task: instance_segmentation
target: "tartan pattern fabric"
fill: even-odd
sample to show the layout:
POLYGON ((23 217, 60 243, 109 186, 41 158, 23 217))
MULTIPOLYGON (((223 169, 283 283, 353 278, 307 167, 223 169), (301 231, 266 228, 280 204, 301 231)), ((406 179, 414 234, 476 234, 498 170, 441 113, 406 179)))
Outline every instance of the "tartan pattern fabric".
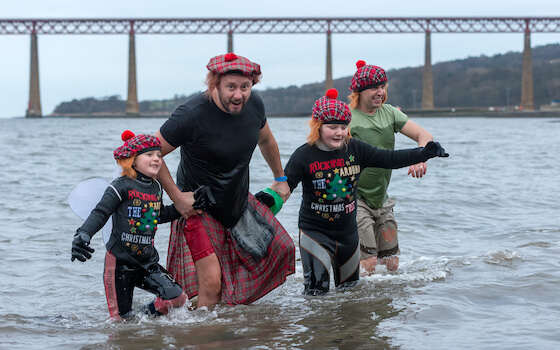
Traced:
POLYGON ((351 92, 360 92, 372 87, 382 84, 387 83, 387 77, 385 71, 380 67, 372 65, 364 65, 358 69, 352 78, 350 83, 349 88, 351 92))
POLYGON ((161 144, 160 140, 156 137, 152 135, 144 134, 140 134, 129 139, 125 141, 123 145, 118 148, 114 150, 114 158, 119 159, 130 158, 135 154, 145 149, 150 148, 161 148, 161 144))
POLYGON ((333 89, 336 93, 329 94, 331 90, 324 96, 316 101, 313 107, 312 114, 313 119, 327 123, 340 122, 338 123, 348 124, 351 120, 351 113, 349 108, 347 104, 343 102, 336 99, 337 93, 336 90, 333 89))
POLYGON ((186 243, 186 239, 183 232, 185 227, 186 220, 181 218, 172 222, 168 249, 167 262, 167 270, 175 279, 178 284, 182 286, 183 289, 189 298, 190 299, 198 294, 198 286, 197 282, 196 271, 193 260, 188 247, 186 243))
POLYGON ((254 74, 259 75, 261 74, 260 65, 252 62, 246 58, 241 56, 236 55, 232 53, 212 57, 207 65, 207 69, 215 73, 220 74, 224 74, 231 71, 241 71, 245 75, 249 76, 254 74))
MULTIPOLYGON (((249 254, 238 247, 227 230, 221 223, 205 212, 201 216, 201 220, 220 262, 222 270, 222 302, 232 305, 241 304, 249 304, 257 300, 284 283, 287 277, 295 272, 295 246, 291 238, 266 205, 257 200, 253 195, 249 193, 249 202, 275 229, 275 235, 269 247, 267 256, 260 261, 255 261, 249 254)), ((198 286, 196 272, 190 251, 183 233, 186 219, 182 218, 172 223, 167 260, 167 269, 181 286, 190 299, 198 294, 198 286)))

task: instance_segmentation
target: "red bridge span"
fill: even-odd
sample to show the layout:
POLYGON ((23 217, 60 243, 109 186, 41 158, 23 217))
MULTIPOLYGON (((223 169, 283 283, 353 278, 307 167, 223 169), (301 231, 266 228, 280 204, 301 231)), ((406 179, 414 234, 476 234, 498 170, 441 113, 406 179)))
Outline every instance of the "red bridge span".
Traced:
POLYGON ((230 18, 180 18, 158 19, 149 18, 121 19, 0 19, 0 35, 31 35, 31 52, 29 101, 26 117, 42 117, 40 97, 37 44, 39 35, 111 34, 129 35, 128 92, 125 114, 130 115, 139 115, 140 111, 137 96, 135 36, 143 34, 227 34, 227 52, 233 52, 233 38, 235 34, 326 34, 326 68, 325 89, 332 87, 332 34, 372 34, 424 33, 425 37, 425 56, 422 99, 422 109, 427 110, 433 109, 433 83, 431 57, 431 34, 447 33, 519 33, 524 35, 523 61, 521 74, 522 86, 521 106, 526 110, 534 110, 532 66, 530 38, 532 33, 560 33, 560 17, 510 17, 435 18, 230 18))

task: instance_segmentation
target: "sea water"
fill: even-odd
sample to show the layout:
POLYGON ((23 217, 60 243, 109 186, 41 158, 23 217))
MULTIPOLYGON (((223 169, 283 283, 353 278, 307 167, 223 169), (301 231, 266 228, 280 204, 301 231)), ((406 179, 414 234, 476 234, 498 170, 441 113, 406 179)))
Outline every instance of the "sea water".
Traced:
MULTIPOLYGON (((144 317, 123 323, 109 322, 102 278, 104 250, 100 233, 92 238, 93 258, 85 263, 70 260, 71 237, 82 222, 69 208, 67 198, 74 187, 88 178, 99 177, 111 180, 116 167, 111 151, 122 143, 119 135, 127 128, 136 133, 154 133, 166 119, 123 118, 119 119, 0 119, 3 178, 0 185, 4 208, 0 215, 0 348, 5 349, 515 349, 524 348, 551 349, 560 346, 560 118, 423 118, 414 119, 442 144, 451 157, 430 159, 426 176, 418 180, 407 175, 407 169, 394 170, 389 193, 396 201, 395 214, 399 228, 400 268, 390 273, 382 265, 373 276, 362 278, 357 288, 342 292, 333 289, 324 297, 302 296, 303 280, 298 250, 295 273, 283 285, 252 305, 228 306, 222 304, 210 310, 175 309, 167 316, 153 319, 144 317)), ((279 144, 283 165, 297 147, 305 142, 308 118, 269 118, 269 124, 279 144)), ((297 217, 302 194, 298 187, 277 217, 297 244, 298 238, 297 217)), ((273 176, 257 148, 251 164, 251 192, 270 186, 273 176)), ((165 266, 170 224, 163 224, 158 231, 155 242, 165 266)), ((153 296, 138 289, 135 293, 135 306, 151 301, 153 296)), ((396 148, 416 147, 415 143, 399 134, 396 148)), ((165 157, 171 170, 177 167, 179 151, 165 157)))

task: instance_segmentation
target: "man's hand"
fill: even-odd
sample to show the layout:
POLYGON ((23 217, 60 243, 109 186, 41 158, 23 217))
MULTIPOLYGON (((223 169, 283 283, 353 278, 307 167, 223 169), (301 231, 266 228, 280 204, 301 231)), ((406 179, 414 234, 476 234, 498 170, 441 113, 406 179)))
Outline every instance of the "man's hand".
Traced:
POLYGON ((197 210, 192 207, 195 201, 193 192, 183 192, 177 197, 173 199, 176 209, 183 217, 187 218, 190 216, 194 216, 202 213, 202 210, 197 210))
POLYGON ((286 202, 290 196, 291 194, 289 186, 287 182, 287 181, 280 182, 276 181, 273 181, 272 186, 271 184, 270 189, 274 190, 275 192, 279 194, 283 201, 286 202))

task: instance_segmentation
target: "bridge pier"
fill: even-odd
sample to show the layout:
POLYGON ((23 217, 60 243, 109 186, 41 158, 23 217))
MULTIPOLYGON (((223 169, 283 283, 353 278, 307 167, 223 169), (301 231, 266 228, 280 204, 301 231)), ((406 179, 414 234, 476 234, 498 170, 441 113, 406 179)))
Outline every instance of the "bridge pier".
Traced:
POLYGON ((227 53, 233 53, 233 33, 232 31, 228 31, 228 38, 227 49, 227 53))
POLYGON ((332 33, 331 31, 327 31, 326 53, 326 71, 325 88, 325 92, 330 89, 333 88, 332 69, 332 33))
POLYGON ((40 97, 39 77, 38 56, 38 43, 37 34, 34 28, 31 34, 31 46, 30 69, 30 84, 29 97, 28 108, 26 111, 26 117, 42 117, 42 113, 40 97))
POLYGON ((434 109, 433 94, 433 79, 431 59, 431 34, 429 30, 427 30, 425 36, 425 61, 423 75, 422 105, 421 106, 422 110, 429 110, 434 109))
POLYGON ((523 110, 534 111, 533 81, 532 68, 532 56, 530 40, 530 31, 527 27, 524 34, 524 49, 523 53, 522 74, 521 106, 523 110))
POLYGON ((137 93, 136 61, 135 56, 135 37, 134 32, 132 28, 132 22, 131 24, 131 30, 129 34, 129 51, 128 74, 128 97, 127 97, 125 114, 128 116, 137 116, 140 114, 137 93))

